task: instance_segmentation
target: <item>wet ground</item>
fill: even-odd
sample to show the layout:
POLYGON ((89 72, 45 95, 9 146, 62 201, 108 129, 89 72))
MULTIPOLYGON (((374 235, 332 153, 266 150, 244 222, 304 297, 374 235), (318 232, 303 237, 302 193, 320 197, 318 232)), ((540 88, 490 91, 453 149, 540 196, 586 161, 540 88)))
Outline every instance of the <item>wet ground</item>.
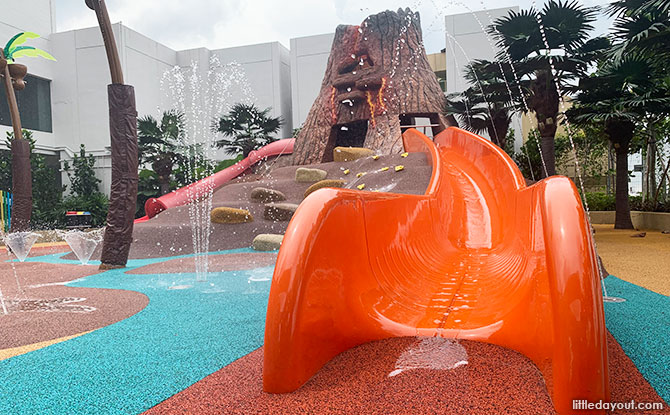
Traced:
MULTIPOLYGON (((249 176, 223 187, 215 196, 215 206, 248 207, 259 220, 245 225, 214 225, 212 239, 209 281, 197 282, 191 255, 192 246, 184 208, 162 213, 155 219, 137 227, 133 255, 138 257, 144 251, 149 259, 132 260, 128 269, 98 272, 95 265, 83 266, 69 259, 65 245, 36 247, 27 263, 14 265, 0 261, 0 285, 7 300, 8 316, 0 316, 0 413, 140 413, 146 410, 153 414, 184 413, 329 413, 554 414, 540 371, 521 354, 491 344, 463 341, 469 363, 447 370, 411 369, 389 377, 396 368, 398 358, 418 341, 410 337, 363 344, 336 357, 294 394, 272 395, 262 392, 262 346, 269 280, 277 253, 257 253, 247 248, 256 233, 282 233, 288 223, 262 220, 261 206, 247 200, 249 190, 260 185, 286 192, 290 202, 299 203, 308 185, 293 182, 295 167, 284 167, 270 177, 249 176)), ((611 231, 596 224, 596 241, 606 267, 615 276, 604 281, 610 295, 627 299, 624 303, 606 303, 612 401, 656 402, 670 398, 668 349, 670 337, 667 260, 670 235, 648 234, 646 238, 630 238, 627 231, 611 231)), ((387 171, 363 176, 369 189, 397 182, 394 192, 423 193, 431 173, 424 159, 409 159, 369 160, 325 166, 331 178, 339 178, 345 166, 352 171, 372 171, 401 162, 408 167, 406 176, 386 176, 387 171)))

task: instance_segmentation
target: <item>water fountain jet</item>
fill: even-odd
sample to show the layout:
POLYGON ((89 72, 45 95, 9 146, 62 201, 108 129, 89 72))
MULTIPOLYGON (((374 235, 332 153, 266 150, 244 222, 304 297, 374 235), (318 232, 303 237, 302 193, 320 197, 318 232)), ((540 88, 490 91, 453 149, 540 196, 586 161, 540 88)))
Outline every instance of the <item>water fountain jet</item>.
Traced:
POLYGON ((19 232, 15 232, 4 235, 3 242, 7 247, 17 258, 20 262, 24 262, 34 244, 40 236, 39 234, 27 231, 23 231, 19 232))
POLYGON ((104 228, 90 232, 84 232, 80 230, 58 231, 58 233, 68 244, 82 265, 86 265, 90 259, 98 244, 102 241, 104 234, 104 228))

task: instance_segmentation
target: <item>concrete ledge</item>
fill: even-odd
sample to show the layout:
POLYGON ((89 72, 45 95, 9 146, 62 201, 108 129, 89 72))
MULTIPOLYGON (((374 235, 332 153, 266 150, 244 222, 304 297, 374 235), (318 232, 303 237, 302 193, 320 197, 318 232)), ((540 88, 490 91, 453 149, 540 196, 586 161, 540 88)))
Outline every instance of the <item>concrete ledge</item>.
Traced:
MULTIPOLYGON (((670 230, 670 213, 660 212, 631 211, 631 217, 634 227, 641 230, 655 230, 657 231, 670 230)), ((593 224, 614 224, 615 216, 615 211, 591 211, 590 214, 591 220, 593 224)))

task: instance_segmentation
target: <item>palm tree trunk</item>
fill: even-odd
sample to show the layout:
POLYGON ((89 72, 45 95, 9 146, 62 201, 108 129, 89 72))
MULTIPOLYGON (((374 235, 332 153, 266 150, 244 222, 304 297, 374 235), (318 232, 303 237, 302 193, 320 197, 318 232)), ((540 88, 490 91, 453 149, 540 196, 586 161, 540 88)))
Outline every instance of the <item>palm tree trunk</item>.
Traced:
POLYGON ((615 229, 634 229, 631 218, 629 201, 628 180, 628 143, 621 145, 616 149, 616 177, 615 200, 615 229))
POLYGON ((32 176, 30 160, 30 142, 23 138, 16 138, 11 141, 12 165, 12 182, 13 202, 11 216, 11 232, 27 231, 29 229, 32 210, 32 176))
MULTIPOLYGON (((544 165, 546 168, 546 173, 543 167, 543 174, 547 173, 545 177, 556 175, 556 166, 554 138, 554 134, 542 134, 541 130, 541 148, 542 154, 544 161, 544 165)), ((555 128, 554 131, 555 134, 555 128)))
MULTIPOLYGON (((23 138, 20 115, 12 83, 8 65, 6 65, 3 72, 3 82, 7 99, 14 135, 14 137, 11 142, 12 164, 12 182, 13 204, 11 215, 11 232, 24 231, 29 229, 32 210, 32 175, 30 161, 30 142, 23 138)), ((0 58, 4 59, 4 52, 0 51, 0 58)))
POLYGON ((170 180, 169 176, 167 177, 159 176, 160 190, 161 195, 164 195, 170 192, 170 180))
POLYGON ((529 100, 529 107, 534 110, 538 125, 538 130, 540 134, 540 145, 544 164, 543 173, 547 176, 551 176, 556 175, 555 142, 555 136, 557 128, 557 119, 559 111, 559 104, 560 98, 553 79, 553 75, 550 67, 536 72, 536 77, 531 86, 533 94, 529 100))
POLYGON ((649 123, 650 136, 647 141, 645 159, 643 173, 643 188, 642 201, 647 202, 651 199, 653 194, 655 193, 656 183, 655 170, 656 172, 656 137, 655 130, 652 123, 649 123))

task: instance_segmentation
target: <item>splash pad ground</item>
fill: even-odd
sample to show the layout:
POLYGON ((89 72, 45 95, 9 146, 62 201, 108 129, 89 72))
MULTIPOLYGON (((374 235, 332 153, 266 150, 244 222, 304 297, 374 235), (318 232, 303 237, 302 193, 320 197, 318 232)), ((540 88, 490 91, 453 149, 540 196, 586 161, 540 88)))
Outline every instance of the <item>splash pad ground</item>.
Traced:
MULTIPOLYGON (((238 229, 237 238, 230 235, 211 254, 211 272, 206 283, 197 282, 188 269, 190 254, 171 256, 150 250, 150 243, 137 242, 135 258, 126 269, 98 272, 94 265, 82 266, 68 258, 66 246, 38 247, 26 263, 14 263, 22 290, 4 294, 19 301, 10 315, 0 318, 0 330, 4 334, 0 344, 0 412, 7 413, 248 413, 357 413, 554 414, 542 377, 530 360, 513 351, 484 343, 461 341, 468 355, 468 364, 447 370, 413 369, 389 378, 400 355, 418 340, 408 337, 364 344, 339 355, 297 392, 275 396, 262 392, 263 331, 274 253, 257 253, 248 249, 250 230, 238 229), (145 258, 139 258, 143 249, 148 252, 145 258), (59 300, 39 303, 36 299, 59 300)), ((614 261, 636 261, 634 273, 623 269, 605 282, 610 295, 626 298, 626 303, 606 304, 612 401, 657 402, 670 399, 670 381, 667 373, 668 297, 656 293, 636 275, 654 271, 655 262, 640 262, 632 253, 617 248, 607 229, 597 226, 596 239, 607 269, 615 270, 614 261)), ((250 176, 223 188, 214 199, 234 201, 250 190, 250 176)), ((11 262, 0 263, 2 288, 16 286, 11 262)), ((263 177, 260 184, 280 188, 292 173, 279 171, 276 177, 263 177)), ((408 191, 422 192, 426 184, 414 175, 408 191)), ((303 189, 294 189, 289 199, 299 203, 303 189)), ((634 242, 649 245, 658 237, 649 233, 647 237, 634 242)), ((644 413, 669 413, 666 405, 664 410, 644 413)), ((259 220, 255 226, 272 226, 259 220)), ((630 237, 622 232, 619 241, 630 237)))

